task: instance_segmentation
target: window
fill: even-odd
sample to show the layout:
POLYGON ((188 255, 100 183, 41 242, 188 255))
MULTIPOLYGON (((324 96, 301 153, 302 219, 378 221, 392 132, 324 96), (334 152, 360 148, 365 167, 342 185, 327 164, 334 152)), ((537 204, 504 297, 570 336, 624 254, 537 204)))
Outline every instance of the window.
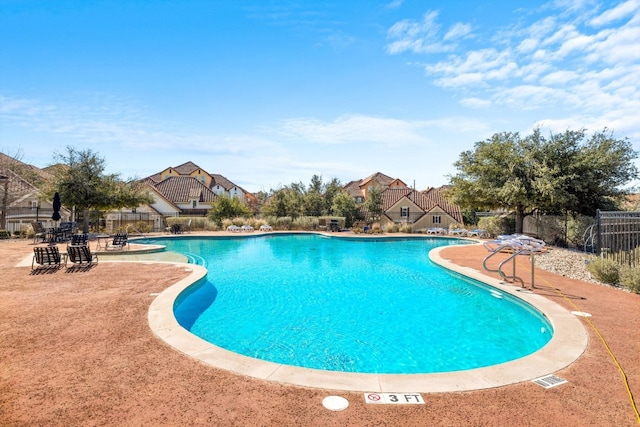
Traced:
POLYGON ((205 181, 205 177, 203 174, 201 177, 201 181, 204 185, 205 181))
POLYGON ((197 206, 197 202, 198 201, 194 200, 192 202, 192 208, 196 208, 197 206))
POLYGON ((409 207, 401 207, 401 217, 404 218, 408 218, 409 214, 409 207))
POLYGON ((31 208, 33 209, 37 209, 38 205, 38 202, 36 201, 31 201, 31 208))
POLYGON ((433 225, 434 224, 440 224, 441 222, 441 216, 439 215, 434 215, 432 218, 433 225))
POLYGON ((357 203, 359 204, 363 202, 363 198, 359 196, 359 197, 356 198, 357 203))

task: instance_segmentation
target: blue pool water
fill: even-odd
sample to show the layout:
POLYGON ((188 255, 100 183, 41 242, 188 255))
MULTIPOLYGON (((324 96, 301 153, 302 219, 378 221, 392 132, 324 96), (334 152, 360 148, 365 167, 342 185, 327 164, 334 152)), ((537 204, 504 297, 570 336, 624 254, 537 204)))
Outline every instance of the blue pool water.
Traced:
POLYGON ((231 238, 204 238, 184 237, 147 240, 188 256, 190 260, 209 268, 206 279, 184 291, 175 303, 174 313, 179 323, 196 335, 225 349, 252 357, 278 363, 325 370, 366 373, 425 373, 459 371, 492 365, 520 358, 538 350, 552 338, 552 327, 545 317, 524 302, 435 265, 428 259, 428 251, 438 246, 465 243, 455 239, 350 239, 294 234, 231 238))

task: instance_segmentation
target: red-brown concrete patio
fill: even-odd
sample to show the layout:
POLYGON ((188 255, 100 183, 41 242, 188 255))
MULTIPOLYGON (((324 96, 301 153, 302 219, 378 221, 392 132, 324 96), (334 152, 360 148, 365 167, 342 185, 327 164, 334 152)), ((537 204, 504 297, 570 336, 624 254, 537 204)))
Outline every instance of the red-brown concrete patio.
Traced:
MULTIPOLYGON (((369 426, 458 426, 462 425, 547 426, 631 426, 639 424, 622 376, 602 341, 585 319, 581 318, 590 338, 586 351, 575 363, 555 373, 569 382, 547 390, 529 381, 480 391, 423 394, 426 405, 367 405, 361 393, 302 387, 259 380, 211 367, 174 350, 154 335, 147 322, 148 309, 156 294, 188 275, 184 265, 108 262, 106 257, 92 270, 32 275, 29 267, 15 266, 33 251, 31 241, 0 241, 0 422, 2 426, 91 425, 205 425, 228 426, 242 425, 369 426), (340 412, 330 412, 321 405, 324 397, 337 394, 348 399, 350 407, 340 412)), ((598 285, 569 279, 538 270, 536 274, 536 291, 570 310, 578 309, 592 314, 591 320, 625 371, 632 394, 640 396, 640 296, 598 285)), ((477 246, 447 247, 440 256, 457 264, 480 270, 486 250, 477 246)))

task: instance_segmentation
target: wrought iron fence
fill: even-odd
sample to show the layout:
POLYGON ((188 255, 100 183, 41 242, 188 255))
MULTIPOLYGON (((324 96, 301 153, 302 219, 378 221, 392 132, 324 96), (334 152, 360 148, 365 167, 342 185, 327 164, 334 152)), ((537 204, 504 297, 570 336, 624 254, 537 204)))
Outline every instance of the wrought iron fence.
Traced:
POLYGON ((618 263, 628 265, 633 267, 640 266, 640 212, 634 212, 618 211, 614 212, 608 211, 603 212, 598 210, 596 218, 596 241, 595 243, 596 253, 613 260, 618 263))

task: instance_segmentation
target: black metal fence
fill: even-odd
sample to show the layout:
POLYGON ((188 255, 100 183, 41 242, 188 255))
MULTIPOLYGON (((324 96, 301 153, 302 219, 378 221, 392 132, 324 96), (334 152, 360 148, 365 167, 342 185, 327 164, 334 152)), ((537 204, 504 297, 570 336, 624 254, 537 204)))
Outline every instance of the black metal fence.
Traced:
POLYGON ((632 267, 640 266, 640 212, 634 212, 618 211, 614 212, 608 211, 603 212, 598 210, 596 218, 596 239, 595 243, 596 253, 605 257, 613 260, 618 263, 628 265, 632 267))

